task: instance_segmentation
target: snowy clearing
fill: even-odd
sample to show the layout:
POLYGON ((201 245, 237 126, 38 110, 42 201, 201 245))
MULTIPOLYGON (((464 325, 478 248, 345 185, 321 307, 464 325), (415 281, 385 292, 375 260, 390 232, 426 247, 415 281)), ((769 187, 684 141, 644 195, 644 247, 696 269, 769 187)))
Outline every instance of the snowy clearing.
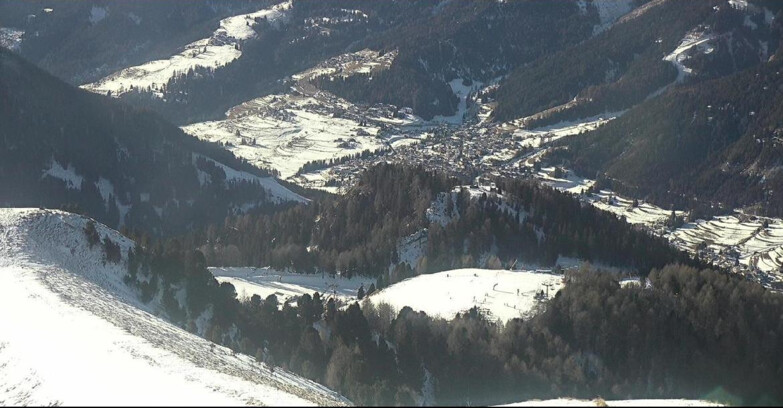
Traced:
POLYGON ((532 129, 518 129, 513 132, 514 137, 520 140, 520 146, 525 147, 540 147, 545 144, 550 143, 564 137, 577 135, 594 130, 625 113, 625 111, 620 111, 596 115, 592 117, 578 120, 579 121, 564 121, 553 125, 532 129))
POLYGON ((275 294, 281 304, 290 299, 306 294, 311 295, 315 292, 329 296, 335 296, 340 300, 347 302, 355 301, 359 287, 363 285, 366 291, 376 279, 358 276, 350 278, 332 277, 327 274, 306 274, 277 271, 268 267, 259 268, 253 267, 212 267, 208 268, 219 282, 228 282, 235 286, 239 299, 250 298, 253 294, 257 294, 263 299, 270 295, 275 294))
POLYGON ((417 311, 423 311, 429 315, 453 320, 455 315, 476 306, 484 312, 493 320, 507 321, 513 318, 528 317, 534 313, 536 305, 546 297, 547 290, 551 298, 563 286, 562 275, 551 274, 547 271, 519 271, 476 269, 460 269, 430 274, 419 275, 394 284, 368 297, 364 302, 387 303, 398 311, 407 305, 417 311), (542 290, 546 294, 542 297, 536 295, 542 290))
POLYGON ((703 53, 707 54, 713 51, 713 47, 708 43, 716 37, 712 35, 699 30, 688 32, 679 45, 674 51, 663 58, 665 60, 674 64, 678 71, 678 75, 675 83, 682 83, 687 76, 692 74, 692 70, 683 64, 689 57, 688 53, 695 47, 703 53))
POLYGON ((141 65, 123 69, 93 83, 82 85, 82 88, 92 92, 103 94, 111 93, 111 96, 117 97, 134 89, 145 89, 150 88, 156 96, 162 97, 161 89, 169 80, 177 75, 186 73, 190 70, 198 67, 217 68, 228 64, 240 57, 242 53, 238 48, 239 43, 257 36, 252 27, 256 18, 266 18, 272 24, 279 24, 286 16, 286 12, 291 8, 291 2, 287 1, 269 8, 246 14, 229 17, 220 21, 219 28, 213 32, 211 37, 196 41, 184 47, 184 51, 167 59, 151 61, 141 65))
POLYGON ((343 54, 328 59, 320 63, 314 67, 292 76, 292 79, 299 81, 308 81, 322 75, 328 75, 331 77, 348 77, 354 74, 368 74, 384 70, 389 68, 398 54, 398 50, 393 50, 382 54, 378 51, 368 49, 364 49, 356 52, 343 54))
POLYGON ((82 184, 83 178, 81 175, 77 174, 75 168, 69 163, 65 168, 53 158, 52 158, 49 169, 44 170, 41 178, 47 177, 47 176, 59 179, 65 182, 67 188, 71 189, 80 190, 82 184))
MULTIPOLYGON (((121 278, 125 273, 124 260, 117 264, 105 263, 100 245, 90 249, 82 230, 88 221, 84 217, 58 211, 30 209, 0 209, 0 303, 6 311, 23 309, 25 313, 6 313, 0 324, 0 399, 0 405, 245 405, 341 405, 349 402, 319 385, 279 369, 272 375, 267 368, 250 357, 232 352, 185 331, 153 315, 159 307, 156 301, 142 306, 133 290, 124 285, 121 278)), ((98 233, 117 242, 123 253, 134 243, 98 223, 98 233)))

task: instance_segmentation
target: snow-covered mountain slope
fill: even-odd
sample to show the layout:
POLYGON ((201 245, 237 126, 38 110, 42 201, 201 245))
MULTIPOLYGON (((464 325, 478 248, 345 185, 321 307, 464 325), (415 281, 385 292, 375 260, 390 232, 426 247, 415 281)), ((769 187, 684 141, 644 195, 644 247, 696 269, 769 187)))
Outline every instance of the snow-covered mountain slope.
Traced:
POLYGON ((368 297, 366 301, 376 304, 386 303, 398 310, 408 306, 417 311, 423 311, 429 315, 452 319, 455 315, 476 306, 488 315, 490 319, 507 321, 513 318, 530 316, 539 302, 546 299, 547 291, 550 298, 562 287, 562 275, 557 275, 546 272, 478 269, 459 269, 413 277, 392 285, 368 297), (544 296, 536 295, 543 290, 544 296))
POLYGON ((263 268, 249 267, 213 267, 209 269, 219 282, 228 282, 234 285, 239 298, 250 297, 256 293, 263 299, 270 295, 275 294, 281 303, 292 298, 307 294, 312 295, 315 291, 326 296, 335 296, 340 300, 348 302, 355 300, 359 289, 363 285, 365 290, 376 280, 372 278, 362 277, 342 278, 319 274, 303 274, 277 271, 268 267, 263 268))
POLYGON ((273 372, 250 357, 234 353, 185 331, 154 315, 159 305, 154 301, 145 306, 139 302, 135 292, 123 284, 127 250, 134 243, 107 227, 96 225, 99 234, 112 240, 120 246, 124 258, 118 263, 105 262, 100 244, 90 249, 83 230, 89 219, 64 212, 32 209, 0 209, 0 304, 5 311, 0 325, 0 405, 45 405, 56 404, 79 405, 345 405, 347 400, 317 384, 278 369, 273 372))
POLYGON ((144 89, 149 88, 153 91, 159 91, 169 80, 177 75, 186 73, 191 69, 199 67, 217 68, 231 63, 242 55, 239 44, 256 36, 255 32, 252 27, 256 19, 266 19, 272 24, 278 24, 285 18, 287 10, 291 8, 291 2, 287 1, 252 13, 233 16, 221 20, 219 28, 213 32, 211 37, 196 41, 184 47, 184 51, 167 59, 151 61, 141 65, 127 68, 112 74, 96 82, 83 85, 82 88, 96 93, 105 94, 109 92, 116 97, 135 89, 144 89))

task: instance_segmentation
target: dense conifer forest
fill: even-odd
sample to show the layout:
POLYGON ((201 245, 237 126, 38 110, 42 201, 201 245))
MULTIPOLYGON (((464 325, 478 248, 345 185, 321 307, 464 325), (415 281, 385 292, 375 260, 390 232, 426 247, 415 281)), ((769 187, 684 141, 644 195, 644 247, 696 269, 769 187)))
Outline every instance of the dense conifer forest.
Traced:
POLYGON ((632 228, 613 215, 582 204, 576 199, 530 181, 498 179, 500 195, 493 193, 471 198, 466 189, 451 192, 458 180, 415 167, 381 164, 364 172, 357 184, 344 196, 326 198, 273 214, 249 215, 227 218, 223 226, 214 226, 183 237, 190 247, 200 247, 210 264, 223 266, 242 265, 271 266, 282 269, 290 267, 301 271, 335 273, 381 277, 391 270, 393 281, 408 276, 412 270, 428 273, 461 267, 487 266, 482 259, 491 254, 494 265, 511 265, 514 261, 553 266, 561 255, 647 271, 671 262, 687 262, 688 257, 646 232, 632 228), (413 265, 400 262, 398 245, 401 239, 421 231, 426 233, 427 245, 424 257, 413 265), (436 198, 445 204, 444 212, 450 219, 448 223, 430 222, 428 211, 436 198))

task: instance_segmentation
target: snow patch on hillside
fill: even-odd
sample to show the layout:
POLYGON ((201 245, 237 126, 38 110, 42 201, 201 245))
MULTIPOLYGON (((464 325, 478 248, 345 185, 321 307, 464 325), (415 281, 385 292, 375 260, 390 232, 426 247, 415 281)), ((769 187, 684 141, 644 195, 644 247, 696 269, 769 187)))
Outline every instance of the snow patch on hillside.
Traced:
POLYGON ((89 22, 94 25, 106 18, 108 15, 108 11, 105 7, 92 6, 90 11, 89 22))
POLYGON ((593 31, 594 35, 598 34, 610 28, 615 21, 632 11, 634 7, 633 0, 593 0, 591 4, 597 9, 601 23, 593 27, 593 31))
MULTIPOLYGON (((279 184, 274 177, 260 177, 244 171, 236 170, 210 158, 199 154, 193 154, 194 163, 197 158, 202 157, 223 170, 226 176, 226 181, 245 181, 259 183, 270 195, 273 202, 280 203, 289 201, 300 202, 304 203, 310 201, 309 200, 293 192, 279 184)), ((209 177, 206 173, 199 171, 199 178, 203 181, 202 177, 209 177)))
POLYGON ((431 274, 419 275, 394 284, 368 297, 365 302, 388 303, 398 311, 407 305, 417 311, 423 311, 431 316, 436 316, 446 319, 453 319, 455 315, 476 306, 493 320, 507 321, 513 318, 528 317, 533 314, 537 304, 546 299, 547 290, 551 298, 563 286, 562 275, 551 274, 547 271, 519 271, 476 269, 459 269, 431 274), (538 295, 544 290, 544 296, 538 295))
POLYGON ((141 65, 127 68, 112 74, 96 82, 80 86, 89 91, 102 94, 111 93, 111 96, 117 97, 134 89, 151 89, 156 96, 162 97, 162 89, 169 80, 179 74, 187 73, 191 69, 200 67, 217 68, 228 64, 240 57, 242 53, 238 46, 243 41, 253 38, 256 34, 252 27, 256 18, 266 18, 274 26, 282 22, 291 6, 291 2, 287 1, 269 8, 246 14, 229 17, 221 20, 219 28, 208 38, 196 41, 184 47, 184 51, 167 59, 151 61, 141 65))
POLYGON ((383 53, 368 49, 364 49, 359 51, 350 53, 342 54, 328 59, 311 68, 291 76, 292 79, 298 81, 308 81, 322 75, 328 75, 333 78, 336 77, 347 77, 357 74, 368 74, 388 69, 398 55, 398 50, 393 50, 383 53))
POLYGON ((67 188, 71 189, 80 190, 83 179, 81 175, 77 174, 75 168, 70 163, 64 168, 60 163, 53 159, 52 158, 49 168, 44 170, 41 178, 48 176, 62 180, 65 182, 67 188))
POLYGON ((19 51, 25 31, 16 29, 14 28, 0 27, 0 47, 4 47, 14 51, 19 51))

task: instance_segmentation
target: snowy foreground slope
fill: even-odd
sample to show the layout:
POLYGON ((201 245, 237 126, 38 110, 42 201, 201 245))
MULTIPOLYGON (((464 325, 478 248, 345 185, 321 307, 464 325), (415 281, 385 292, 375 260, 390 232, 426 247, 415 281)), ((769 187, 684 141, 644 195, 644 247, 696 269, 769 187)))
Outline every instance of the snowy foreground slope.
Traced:
MULTIPOLYGON (((133 291, 122 283, 125 258, 118 264, 104 263, 102 250, 98 244, 90 250, 83 232, 87 219, 80 216, 57 211, 30 209, 0 209, 0 305, 4 310, 0 325, 0 405, 43 405, 56 404, 79 405, 226 405, 249 404, 276 405, 345 405, 347 400, 317 384, 278 369, 273 373, 251 358, 212 344, 153 315, 157 307, 157 301, 142 306, 133 291)), ((124 255, 132 243, 112 230, 97 224, 99 234, 119 244, 124 255)))
MULTIPOLYGON (((617 400, 603 401, 607 406, 630 407, 663 406, 688 406, 692 407, 715 406, 723 406, 720 404, 708 401, 679 399, 640 399, 638 400, 617 400)), ((500 406, 505 407, 549 406, 555 407, 560 406, 591 407, 600 406, 601 400, 584 400, 565 398, 560 399, 546 400, 535 400, 509 404, 500 406)))
POLYGON ((456 314, 477 306, 494 320, 506 321, 518 317, 529 317, 538 303, 546 298, 547 290, 551 298, 562 286, 562 276, 544 272, 477 269, 460 269, 431 274, 421 275, 401 281, 369 296, 366 301, 375 304, 386 303, 399 310, 407 305, 416 311, 423 311, 429 315, 451 320, 456 314), (540 291, 544 291, 544 296, 536 296, 540 291))

